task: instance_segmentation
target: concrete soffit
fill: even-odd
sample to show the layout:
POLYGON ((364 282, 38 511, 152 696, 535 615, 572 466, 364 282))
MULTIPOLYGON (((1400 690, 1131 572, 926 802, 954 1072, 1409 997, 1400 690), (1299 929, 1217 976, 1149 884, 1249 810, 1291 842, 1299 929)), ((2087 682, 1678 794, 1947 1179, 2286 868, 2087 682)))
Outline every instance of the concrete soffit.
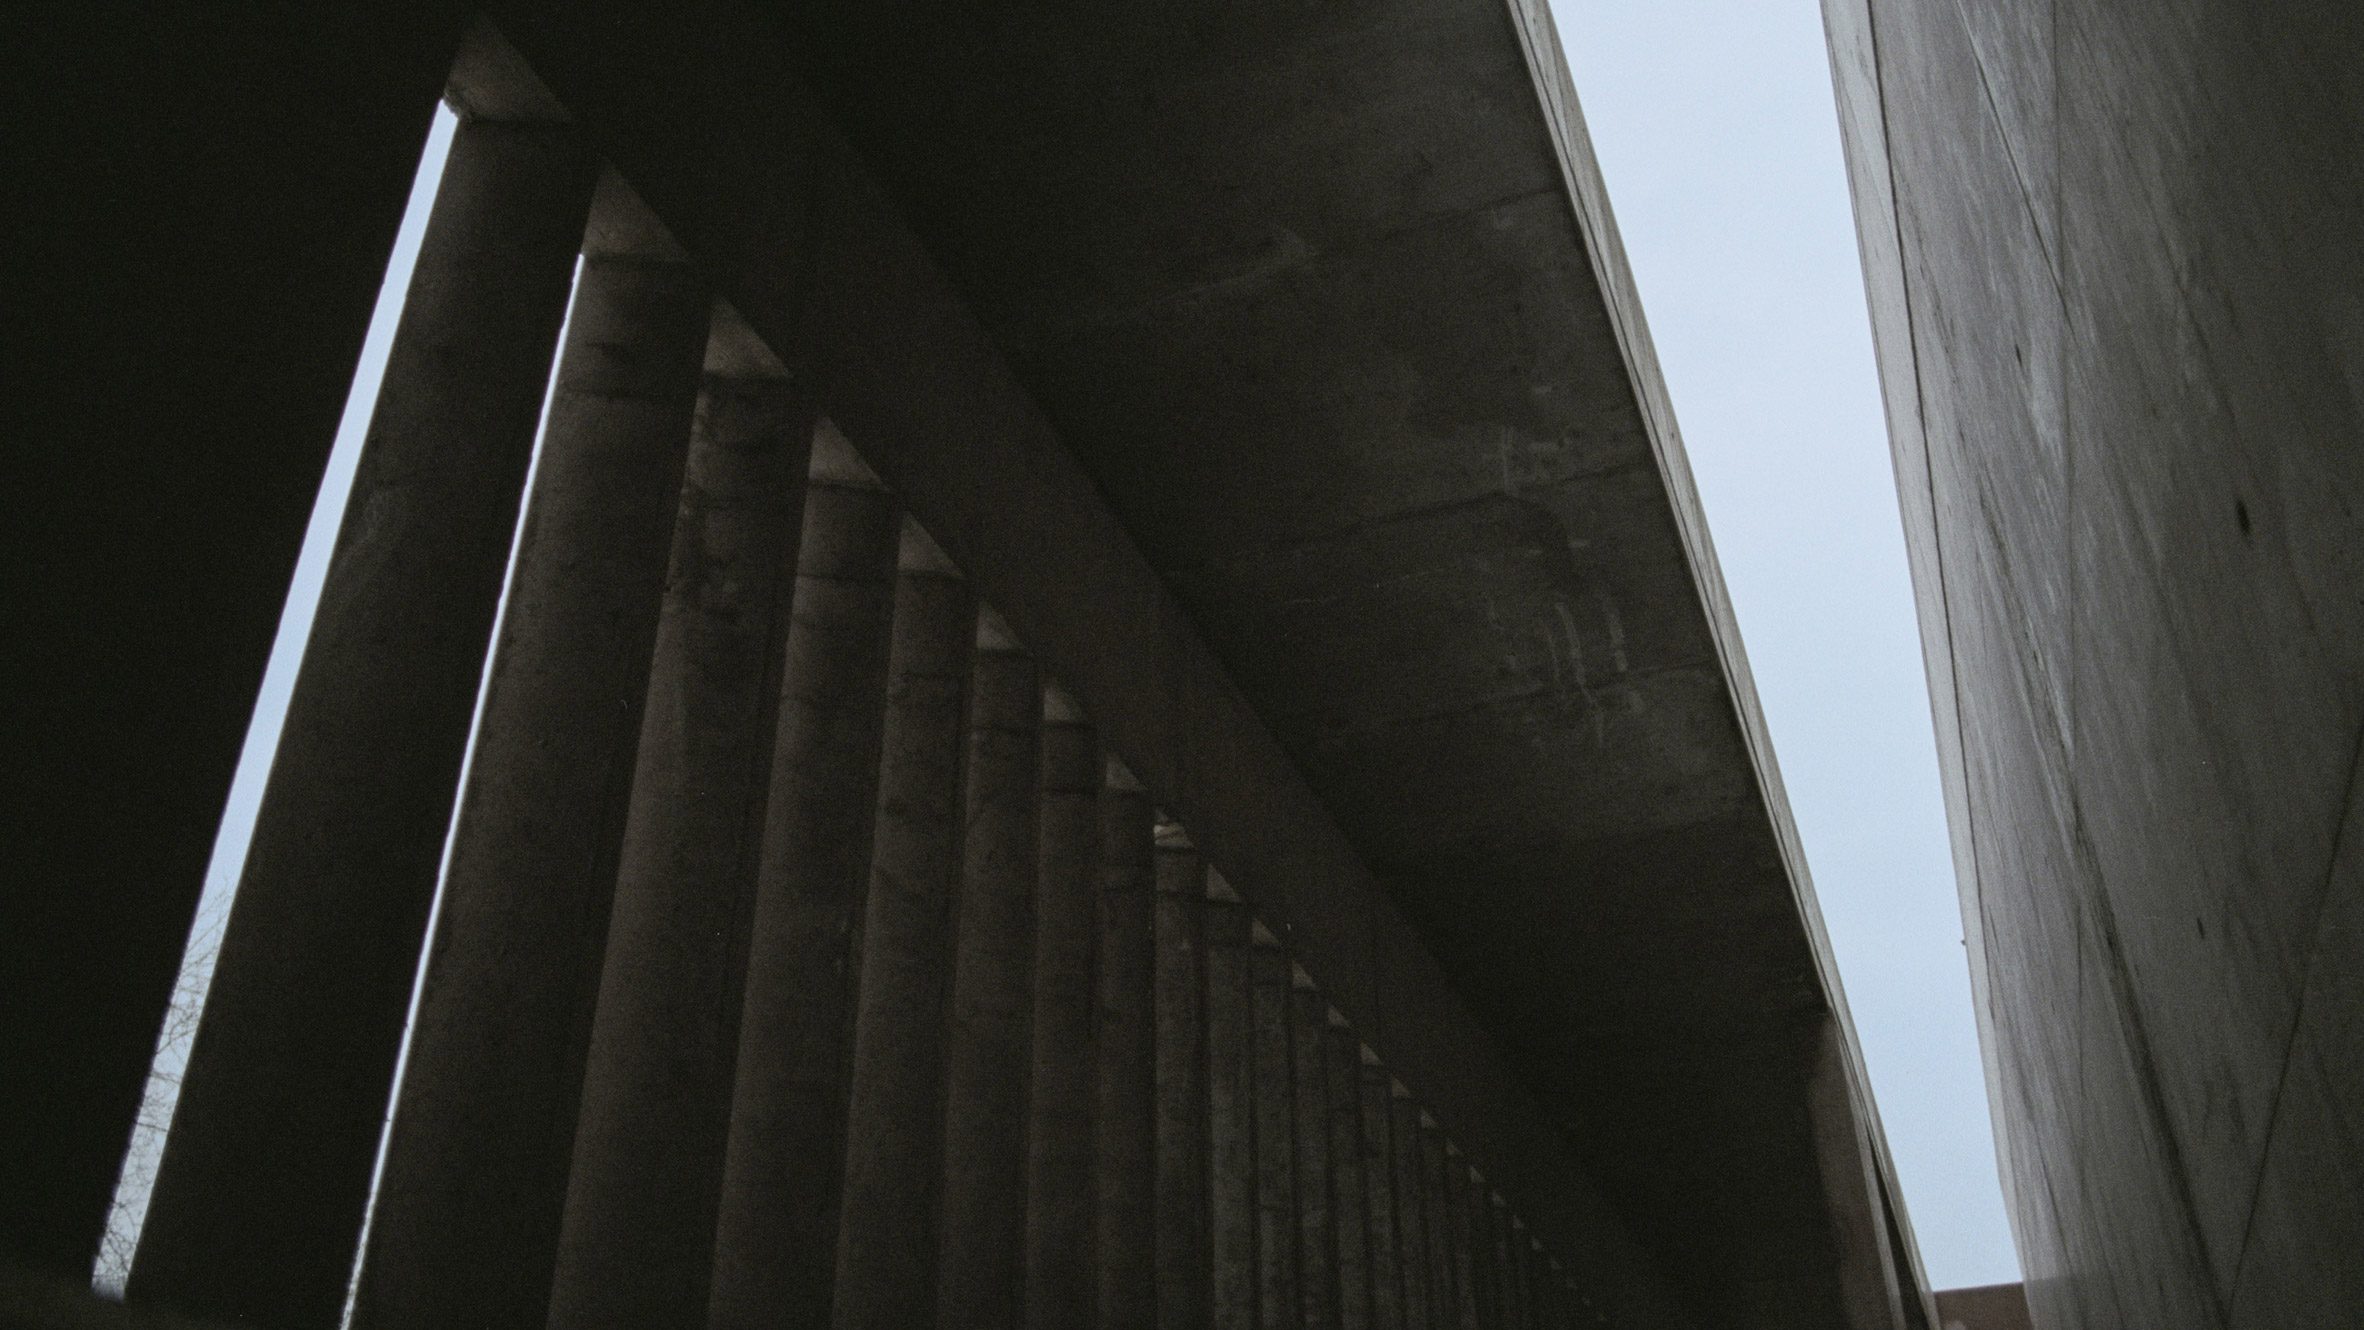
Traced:
POLYGON ((1205 847, 1322 978, 1330 997, 1562 1252, 1622 1324, 1676 1328, 1692 1323, 1543 1111, 1510 1070, 1191 624, 879 186, 806 88, 769 47, 726 25, 759 20, 646 7, 594 32, 575 9, 541 0, 504 0, 488 7, 503 36, 789 369, 815 382, 827 414, 1031 647, 1101 723, 1103 738, 1161 804, 1184 815, 1205 847))
POLYGON ((1640 300, 1547 0, 1503 0, 1535 87, 1575 223, 1607 307, 1706 618, 1742 735, 1812 953, 1822 993, 1836 1026, 1853 1109, 1867 1134, 1876 1194, 1886 1203, 1911 1266, 1908 1296, 1919 1299, 1930 1324, 1935 1324, 1928 1283, 1901 1193, 1840 977, 1739 630, 1640 300))

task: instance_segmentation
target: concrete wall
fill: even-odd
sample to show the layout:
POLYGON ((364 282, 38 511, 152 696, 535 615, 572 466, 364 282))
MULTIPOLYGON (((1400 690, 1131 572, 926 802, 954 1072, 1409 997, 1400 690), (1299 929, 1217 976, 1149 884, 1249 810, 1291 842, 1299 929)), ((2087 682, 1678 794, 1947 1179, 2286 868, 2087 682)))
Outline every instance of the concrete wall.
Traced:
POLYGON ((2001 1284, 1941 1291, 1934 1296, 1941 1330, 2029 1330, 2030 1324, 2027 1302, 2022 1285, 2001 1284))
POLYGON ((2006 1188, 2037 1326, 2348 1326, 2364 1315, 2364 985, 2352 960, 2364 917, 2364 806, 2354 777, 2364 716, 2364 450, 2364 24, 2353 4, 2029 0, 1829 0, 1825 3, 1930 678, 2006 1188))

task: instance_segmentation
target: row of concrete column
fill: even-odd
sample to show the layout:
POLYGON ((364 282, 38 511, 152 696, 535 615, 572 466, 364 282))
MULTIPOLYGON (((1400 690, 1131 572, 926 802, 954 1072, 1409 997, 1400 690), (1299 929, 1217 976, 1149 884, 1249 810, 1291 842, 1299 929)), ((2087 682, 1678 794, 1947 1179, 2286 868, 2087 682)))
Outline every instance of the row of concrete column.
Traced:
POLYGON ((1535 1327, 1572 1324, 1583 1309, 1563 1274, 1280 944, 1098 742, 1093 726, 701 281, 560 125, 467 122, 455 138, 191 1058, 128 1285, 133 1298, 282 1326, 432 1325, 1535 1327))

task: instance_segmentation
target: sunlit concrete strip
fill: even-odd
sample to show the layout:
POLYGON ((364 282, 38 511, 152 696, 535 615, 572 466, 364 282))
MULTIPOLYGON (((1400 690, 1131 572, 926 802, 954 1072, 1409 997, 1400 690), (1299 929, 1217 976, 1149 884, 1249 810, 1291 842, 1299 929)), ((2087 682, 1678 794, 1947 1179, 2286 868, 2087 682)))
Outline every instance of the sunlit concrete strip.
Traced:
POLYGON ((1392 1137, 1390 1077, 1371 1050, 1356 1039, 1356 1090, 1361 1132, 1362 1172, 1366 1190, 1371 1280, 1372 1323, 1375 1330, 1403 1330, 1407 1323, 1407 1293, 1392 1137))
POLYGON ((1255 925, 1249 959, 1251 973, 1258 1312, 1260 1325, 1288 1325, 1300 1315, 1300 1268, 1294 1134, 1295 1121, 1289 1011, 1291 960, 1279 941, 1260 921, 1255 925))
POLYGON ((725 1153, 746 946, 766 799, 775 716, 815 417, 810 396, 760 357, 740 358, 735 341, 719 338, 701 387, 681 498, 589 1048, 549 1314, 550 1326, 690 1324, 703 1317, 725 1153))
POLYGON ((1328 1005, 1301 967, 1293 967, 1287 1002, 1287 1020, 1291 1065, 1292 1120, 1291 1133, 1300 1262, 1299 1303, 1302 1324, 1320 1330, 1335 1330, 1339 1323, 1339 1289, 1337 1217, 1332 1198, 1330 1122, 1324 1034, 1328 1005))
POLYGON ((961 869, 963 725, 977 616, 971 590, 927 533, 906 520, 899 559, 870 883, 865 911, 849 1101, 834 1323, 841 1330, 912 1330, 935 1322, 943 1130, 944 1020, 952 955, 951 912, 961 869))
POLYGON ((1039 845, 1042 694, 1037 666, 989 608, 981 612, 971 679, 967 740, 963 869, 956 901, 944 1099, 944 1182, 939 1277, 939 1323, 948 1329, 1016 1326, 1021 1317, 1026 1245, 1026 1131, 1039 845))
POLYGON ((196 1312, 277 1324, 334 1324, 342 1307, 524 479, 591 194, 593 163, 565 125, 471 121, 459 127, 425 238, 225 935, 128 1285, 131 1297, 196 1312))
POLYGON ((1251 912, 1225 881, 1211 877, 1206 920, 1205 1000, 1206 1004, 1206 1243, 1204 1252, 1211 1324, 1224 1326, 1257 1325, 1259 1276, 1255 1136, 1256 1101, 1251 912))
MULTIPOLYGON (((362 1261, 353 1322, 365 1326, 539 1322, 546 1312, 590 1020, 631 793, 630 783, 709 318, 707 288, 688 263, 595 243, 582 268, 478 723, 362 1261)), ((593 222, 634 205, 608 190, 593 222)))
MULTIPOLYGON (((1211 1276, 1210 1195, 1220 1193, 1225 1135, 1223 1067, 1216 1063, 1227 1021, 1232 1020, 1223 951, 1217 949, 1231 916, 1212 899, 1220 880, 1208 872, 1184 829, 1162 818, 1155 829, 1154 1000, 1156 1325, 1162 1330, 1205 1325, 1220 1291, 1211 1276)), ((1236 902, 1226 885, 1221 895, 1236 902)))
POLYGON ((1367 1184, 1361 1108, 1359 1042, 1340 1014, 1325 1004, 1320 1035, 1330 1174, 1336 1236, 1339 1322, 1343 1330, 1367 1330, 1374 1325, 1371 1214, 1367 1184))
POLYGON ((1087 1330, 1096 1324, 1095 1161, 1098 1015, 1095 988, 1101 857, 1099 810, 1103 765, 1094 730, 1071 696, 1052 684, 1043 690, 1039 877, 1036 899, 1031 1083, 1025 1136, 1027 1156, 1024 1318, 1031 1330, 1087 1330))
POLYGON ((1097 951, 1097 1072, 1095 1122, 1095 1264, 1098 1320, 1101 1325, 1155 1326, 1157 1317, 1156 1253, 1158 1108, 1156 1067, 1154 810, 1146 794, 1121 763, 1107 758, 1100 804, 1101 856, 1097 951))
POLYGON ((752 925, 707 1316, 715 1330, 785 1326, 813 1330, 830 1324, 861 924, 869 880, 901 519, 897 505, 825 420, 816 430, 784 665, 752 925))

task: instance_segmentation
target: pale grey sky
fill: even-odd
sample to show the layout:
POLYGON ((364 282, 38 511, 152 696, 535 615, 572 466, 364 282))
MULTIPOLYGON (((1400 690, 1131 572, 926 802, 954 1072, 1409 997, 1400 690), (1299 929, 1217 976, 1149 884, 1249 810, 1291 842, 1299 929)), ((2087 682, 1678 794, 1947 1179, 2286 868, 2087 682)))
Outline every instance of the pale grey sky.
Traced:
POLYGON ((1734 605, 1929 1277, 1939 1289, 2018 1280, 2020 1272, 2002 1207, 1923 673, 1819 7, 1814 0, 1551 0, 1734 605))

